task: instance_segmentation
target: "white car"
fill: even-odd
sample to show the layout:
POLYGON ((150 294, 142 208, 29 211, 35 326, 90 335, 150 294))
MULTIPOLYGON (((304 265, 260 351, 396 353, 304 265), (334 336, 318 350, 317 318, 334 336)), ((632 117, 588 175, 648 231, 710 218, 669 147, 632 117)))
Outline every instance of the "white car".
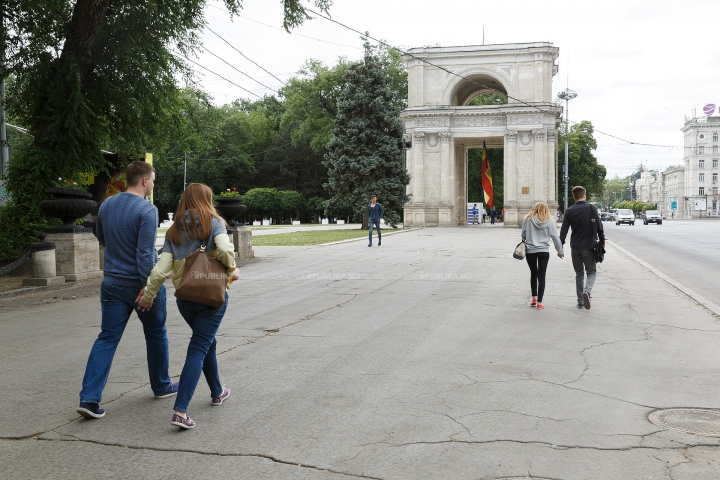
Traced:
POLYGON ((634 225, 635 221, 635 217, 633 211, 630 209, 618 209, 615 217, 616 225, 620 225, 622 223, 626 223, 630 225, 634 225))
POLYGON ((644 225, 648 225, 650 223, 655 223, 658 225, 662 225, 662 217, 659 211, 655 210, 649 210, 644 213, 643 217, 643 221, 644 225))

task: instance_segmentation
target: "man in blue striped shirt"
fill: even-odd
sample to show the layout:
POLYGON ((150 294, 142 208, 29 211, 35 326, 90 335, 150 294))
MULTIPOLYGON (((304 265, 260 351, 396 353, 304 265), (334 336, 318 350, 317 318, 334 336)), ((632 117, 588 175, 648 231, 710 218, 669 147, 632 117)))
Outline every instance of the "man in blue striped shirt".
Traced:
POLYGON ((104 275, 100 295, 102 313, 101 330, 90 352, 80 394, 80 404, 76 412, 87 418, 102 418, 106 413, 99 405, 104 388, 107 382, 115 352, 131 314, 135 310, 143 326, 146 341, 147 359, 151 387, 156 398, 166 398, 177 394, 177 383, 172 383, 169 376, 169 349, 165 325, 167 313, 165 286, 161 287, 152 308, 144 312, 137 309, 137 301, 144 293, 144 286, 158 258, 155 246, 158 221, 157 208, 144 199, 153 191, 155 175, 153 166, 141 160, 129 165, 126 170, 127 191, 111 197, 104 201, 98 215, 97 234, 100 244, 105 247, 104 262, 104 275))

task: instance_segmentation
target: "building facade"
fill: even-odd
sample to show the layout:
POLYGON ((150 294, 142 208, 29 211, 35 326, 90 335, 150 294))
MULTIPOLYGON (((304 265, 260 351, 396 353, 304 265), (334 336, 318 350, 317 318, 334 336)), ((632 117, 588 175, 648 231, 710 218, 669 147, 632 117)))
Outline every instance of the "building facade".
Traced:
POLYGON ((685 200, 684 202, 685 192, 684 184, 685 176, 685 167, 680 165, 670 167, 660 174, 660 190, 661 202, 657 204, 660 211, 666 218, 685 218, 685 200))
POLYGON ((684 134, 684 194, 682 199, 684 218, 696 218, 708 215, 718 215, 718 176, 720 172, 720 116, 696 116, 687 120, 681 130, 684 134))

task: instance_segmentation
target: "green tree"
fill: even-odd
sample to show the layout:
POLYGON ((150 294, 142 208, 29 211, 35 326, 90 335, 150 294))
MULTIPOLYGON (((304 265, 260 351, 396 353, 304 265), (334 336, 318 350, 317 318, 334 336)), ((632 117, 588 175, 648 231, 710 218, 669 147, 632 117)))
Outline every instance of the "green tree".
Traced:
POLYGON ((279 196, 277 190, 273 188, 255 188, 246 192, 243 196, 243 202, 248 208, 247 213, 255 218, 260 217, 265 219, 281 209, 279 196))
POLYGON ((507 98, 499 94, 491 93, 483 93, 473 98, 468 104, 468 106, 477 106, 494 105, 498 105, 507 104, 507 98))
POLYGON ((300 211, 305 205, 305 201, 302 195, 296 191, 287 190, 283 191, 278 191, 279 202, 280 211, 283 215, 288 214, 294 218, 298 218, 300 215, 300 211))
MULTIPOLYGON (((580 185, 586 189, 588 198, 602 198, 604 189, 604 180, 607 172, 605 167, 599 164, 592 152, 597 149, 597 143, 593 136, 594 129, 590 121, 582 121, 581 123, 572 125, 568 134, 569 150, 569 159, 568 207, 575 203, 571 193, 572 187, 580 185)), ((559 142, 559 166, 558 170, 559 200, 560 205, 564 204, 564 187, 563 174, 565 133, 561 131, 559 142)))
MULTIPOLYGON (((176 77, 191 75, 190 69, 174 51, 187 56, 199 47, 197 32, 204 24, 203 10, 208 0, 75 0, 5 0, 2 5, 2 24, 0 28, 0 79, 14 73, 18 80, 8 99, 8 108, 34 136, 33 148, 10 163, 7 185, 12 199, 26 214, 26 218, 17 221, 18 226, 43 217, 37 206, 50 182, 59 177, 67 178, 83 173, 100 171, 107 168, 100 149, 113 150, 127 163, 147 151, 162 151, 170 138, 168 128, 178 113, 176 77)), ((300 0, 282 0, 284 11, 283 24, 286 29, 299 25, 308 17, 300 0)), ((241 0, 224 0, 231 15, 236 15, 241 7, 241 0)), ((314 0, 315 5, 326 12, 332 0, 314 0)))
POLYGON ((306 209, 313 219, 319 221, 318 217, 324 213, 326 200, 320 197, 313 197, 307 200, 306 209))
POLYGON ((629 188, 630 178, 629 176, 621 178, 616 175, 611 179, 605 179, 604 184, 604 205, 611 205, 629 197, 629 188))
POLYGON ((399 117, 400 107, 394 102, 398 99, 388 86, 388 76, 373 48, 366 42, 364 60, 350 65, 345 76, 345 85, 338 101, 338 111, 332 138, 328 144, 328 152, 325 157, 329 180, 326 186, 331 196, 328 202, 327 211, 340 216, 349 215, 357 220, 361 218, 371 194, 377 195, 384 208, 386 220, 393 226, 400 222, 404 205, 409 199, 405 189, 411 178, 403 164, 401 154, 397 144, 402 139, 403 127, 399 117))

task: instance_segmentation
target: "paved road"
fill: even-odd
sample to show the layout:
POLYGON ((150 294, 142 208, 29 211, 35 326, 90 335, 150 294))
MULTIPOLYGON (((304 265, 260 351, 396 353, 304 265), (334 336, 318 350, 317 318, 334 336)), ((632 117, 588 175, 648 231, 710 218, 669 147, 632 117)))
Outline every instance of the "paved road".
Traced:
POLYGON ((663 272, 716 304, 720 305, 720 220, 665 220, 662 225, 644 225, 639 220, 634 226, 624 225, 617 226, 612 223, 604 223, 607 238, 663 272))
MULTIPOLYGON (((98 329, 100 307, 96 292, 89 288, 57 292, 57 298, 0 299, 0 478, 73 478, 412 479, 553 479, 572 480, 643 479, 708 480, 720 478, 720 440, 661 429, 647 421, 647 414, 657 408, 681 406, 719 408, 720 324, 706 309, 611 247, 601 267, 590 311, 575 309, 573 270, 568 259, 551 258, 544 310, 529 309, 528 265, 510 258, 520 231, 486 227, 418 230, 387 237, 382 247, 368 248, 362 239, 352 243, 307 247, 256 247, 257 260, 241 269, 243 277, 232 286, 231 303, 218 335, 219 372, 234 394, 220 407, 211 407, 207 385, 201 380, 189 410, 198 427, 185 433, 170 425, 173 400, 154 400, 148 386, 142 330, 137 321, 131 322, 119 347, 102 402, 108 413, 102 420, 81 419, 74 413, 86 359, 98 329)), ((171 374, 176 379, 182 369, 189 333, 168 293, 171 374)))

